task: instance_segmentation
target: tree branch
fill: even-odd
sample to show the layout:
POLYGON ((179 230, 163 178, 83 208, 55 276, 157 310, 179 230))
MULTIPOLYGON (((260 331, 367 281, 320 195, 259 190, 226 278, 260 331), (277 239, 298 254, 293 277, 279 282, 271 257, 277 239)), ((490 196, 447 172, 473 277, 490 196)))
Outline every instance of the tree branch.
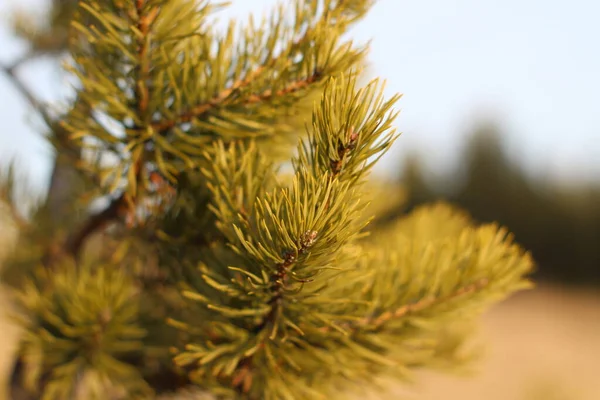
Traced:
MULTIPOLYGON (((275 271, 270 277, 271 285, 270 291, 272 295, 268 303, 270 308, 268 312, 260 322, 253 330, 253 334, 257 334, 269 326, 277 323, 277 318, 283 308, 284 295, 288 284, 290 267, 297 262, 298 257, 306 253, 307 250, 314 245, 318 232, 314 231, 307 231, 300 237, 300 247, 297 254, 290 252, 285 255, 284 261, 278 264, 275 271)), ((254 355, 250 355, 241 359, 238 364, 238 372, 233 376, 232 383, 235 389, 242 393, 246 393, 250 390, 252 379, 251 367, 254 355)))
MULTIPOLYGON (((190 122, 193 118, 197 118, 202 116, 221 105, 234 93, 238 90, 249 85, 262 71, 273 66, 284 57, 289 58, 291 54, 295 53, 294 49, 297 49, 310 38, 310 33, 313 32, 314 26, 310 28, 306 29, 302 37, 292 42, 288 46, 287 51, 282 51, 281 55, 270 60, 254 71, 250 72, 246 77, 235 82, 231 87, 224 90, 213 98, 204 103, 191 108, 173 119, 156 122, 152 126, 156 131, 160 132, 171 128, 180 123, 190 122)), ((302 79, 291 81, 289 85, 277 91, 271 89, 267 89, 261 93, 256 94, 252 94, 240 104, 247 105, 269 100, 274 97, 280 97, 298 91, 319 80, 322 76, 321 72, 315 70, 312 75, 302 79)), ((332 10, 325 10, 325 11, 320 21, 327 21, 332 10)))
POLYGON ((16 70, 25 63, 35 58, 38 55, 34 53, 27 53, 9 66, 3 65, 0 64, 0 70, 2 70, 13 85, 41 117, 44 122, 51 131, 55 133, 56 138, 60 142, 64 149, 72 153, 71 148, 69 145, 67 136, 63 134, 58 134, 58 132, 62 132, 62 128, 59 123, 59 122, 52 118, 42 103, 17 75, 16 70))
MULTIPOLYGON (((373 316, 367 317, 355 323, 350 323, 338 324, 341 328, 346 330, 351 333, 366 329, 369 330, 375 330, 379 329, 388 322, 394 319, 398 319, 411 314, 419 312, 436 305, 445 303, 466 295, 472 294, 490 285, 490 281, 486 277, 475 282, 459 288, 452 293, 442 297, 428 297, 411 304, 407 304, 392 311, 387 311, 373 316)), ((331 329, 328 325, 319 329, 323 332, 329 332, 331 329)))
POLYGON ((253 331, 258 332, 263 329, 268 325, 274 323, 277 315, 282 306, 284 294, 289 278, 289 268, 296 262, 298 257, 306 253, 307 250, 314 245, 318 232, 310 230, 301 235, 299 248, 296 254, 289 252, 286 254, 283 262, 277 265, 276 271, 271 276, 271 280, 272 284, 271 289, 272 296, 268 303, 271 307, 270 310, 261 322, 257 326, 253 331))
POLYGON ((26 230, 30 228, 30 224, 20 213, 17 209, 12 199, 1 198, 5 196, 0 196, 0 198, 5 204, 8 210, 10 217, 17 226, 20 231, 26 230))
MULTIPOLYGON (((76 258, 84 242, 90 234, 99 229, 118 216, 124 202, 123 195, 111 203, 109 207, 102 212, 91 217, 82 227, 67 238, 62 249, 57 249, 56 246, 52 246, 44 257, 43 264, 50 267, 58 255, 65 252, 76 258)), ((35 95, 30 91, 22 80, 16 75, 16 69, 24 63, 33 57, 27 55, 14 62, 11 66, 0 65, 0 70, 2 70, 15 87, 28 102, 39 114, 49 129, 55 129, 58 127, 56 123, 50 116, 45 108, 35 95)), ((26 221, 18 220, 20 226, 26 221)))
MULTIPOLYGON (((63 251, 72 257, 77 258, 83 245, 89 236, 105 227, 111 222, 126 214, 133 207, 132 200, 127 193, 123 193, 117 198, 112 201, 106 209, 99 213, 91 216, 86 220, 80 228, 68 236, 63 246, 63 251)), ((154 7, 146 13, 144 12, 145 0, 136 0, 135 4, 138 18, 139 20, 137 26, 143 37, 139 39, 138 43, 139 71, 136 93, 138 111, 143 121, 148 113, 149 92, 147 86, 147 82, 150 66, 147 59, 149 44, 145 39, 149 33, 150 27, 158 13, 158 8, 154 7)), ((142 172, 142 159, 137 159, 131 167, 134 171, 135 179, 138 180, 142 172)))
POLYGON ((101 212, 93 215, 86 220, 79 230, 76 231, 68 237, 65 243, 65 250, 70 256, 77 257, 80 250, 85 241, 90 235, 104 227, 112 221, 123 215, 126 211, 126 203, 124 195, 122 195, 111 202, 108 207, 101 212))
MULTIPOLYGON (((216 96, 205 103, 200 104, 172 119, 156 122, 151 125, 155 131, 161 132, 171 128, 178 124, 188 122, 195 118, 199 118, 205 115, 209 112, 224 104, 230 97, 235 92, 244 87, 249 85, 254 77, 258 75, 264 68, 259 68, 247 77, 236 82, 231 87, 224 90, 216 96)), ((257 94, 252 94, 242 100, 239 104, 246 105, 253 104, 269 100, 275 97, 280 97, 291 94, 305 88, 316 81, 321 78, 320 72, 316 72, 305 78, 293 81, 285 87, 277 91, 269 89, 257 94)))
POLYGON ((0 70, 2 70, 9 79, 13 85, 36 111, 38 112, 48 127, 51 128, 55 124, 45 108, 35 95, 31 92, 20 78, 16 75, 16 69, 26 61, 30 59, 30 57, 23 57, 11 65, 10 66, 0 65, 0 70))

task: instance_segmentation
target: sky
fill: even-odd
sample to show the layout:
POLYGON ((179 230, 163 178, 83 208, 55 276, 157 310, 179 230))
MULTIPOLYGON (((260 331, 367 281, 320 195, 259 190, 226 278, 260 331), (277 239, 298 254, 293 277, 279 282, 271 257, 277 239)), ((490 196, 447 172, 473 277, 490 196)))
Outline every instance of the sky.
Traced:
MULTIPOLYGON (((354 27, 349 36, 361 44, 371 39, 371 49, 369 54, 370 74, 387 80, 386 94, 403 93, 398 105, 401 110, 396 126, 403 134, 383 161, 383 172, 396 175, 406 155, 417 150, 424 158, 431 174, 457 166, 466 139, 477 122, 485 118, 494 120, 501 127, 511 157, 520 163, 529 174, 548 179, 600 181, 600 54, 598 50, 600 2, 593 0, 452 0, 379 0, 366 18, 354 27)), ((51 156, 48 148, 41 139, 31 111, 6 79, 0 75, 0 118, 3 122, 0 132, 0 161, 16 155, 30 172, 32 184, 43 186, 48 178, 51 156)), ((41 61, 24 70, 23 75, 40 96, 48 100, 60 98, 66 79, 48 62, 41 61)), ((276 4, 277 0, 234 0, 231 8, 221 13, 221 18, 243 18, 251 12, 259 14, 276 4)), ((23 47, 9 35, 5 22, 0 20, 0 61, 7 62, 19 54, 23 47)), ((42 0, 0 0, 0 17, 17 4, 41 11, 42 0)))

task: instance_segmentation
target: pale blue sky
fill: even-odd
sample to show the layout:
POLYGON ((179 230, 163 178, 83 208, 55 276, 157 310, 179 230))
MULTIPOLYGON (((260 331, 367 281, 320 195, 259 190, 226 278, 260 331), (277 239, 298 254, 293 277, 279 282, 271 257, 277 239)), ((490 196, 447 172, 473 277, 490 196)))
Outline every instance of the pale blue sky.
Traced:
MULTIPOLYGON (((427 157, 431 171, 444 170, 456 164, 466 134, 477 118, 487 114, 493 117, 504 127, 511 154, 533 174, 564 179, 600 179, 600 47, 600 2, 593 0, 412 0, 379 0, 367 18, 353 29, 351 36, 361 42, 372 39, 370 58, 373 74, 388 80, 388 92, 405 94, 399 104, 402 110, 396 126, 403 133, 394 150, 385 160, 385 168, 397 165, 408 151, 417 149, 427 157)), ((28 122, 31 113, 4 77, 0 77, 0 115, 4 131, 0 131, 0 158, 17 153, 30 169, 33 181, 41 185, 48 176, 49 153, 28 122)), ((46 99, 56 98, 64 82, 58 73, 42 62, 26 71, 25 76, 46 99)), ((277 0, 233 0, 233 8, 223 13, 223 17, 242 16, 253 10, 261 12, 277 0)), ((21 49, 2 26, 0 30, 0 60, 8 61, 21 49)), ((0 0, 0 16, 14 4, 30 4, 39 8, 40 0, 0 0)))

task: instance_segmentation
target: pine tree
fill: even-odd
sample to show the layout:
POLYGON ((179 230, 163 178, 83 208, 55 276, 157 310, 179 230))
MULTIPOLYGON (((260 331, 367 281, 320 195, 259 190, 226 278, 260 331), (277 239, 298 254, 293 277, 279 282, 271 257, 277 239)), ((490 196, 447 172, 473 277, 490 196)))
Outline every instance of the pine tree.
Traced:
POLYGON ((4 283, 14 289, 15 318, 23 329, 13 376, 20 391, 41 399, 151 399, 171 393, 171 398, 278 399, 344 398, 376 385, 380 377, 405 378, 414 369, 451 367, 463 362, 462 348, 470 330, 463 328, 493 303, 530 284, 525 278, 532 266, 530 256, 513 243, 509 232, 495 224, 476 226, 467 215, 446 204, 426 205, 396 219, 378 219, 401 201, 401 193, 370 176, 370 170, 398 137, 393 127, 399 95, 386 99, 379 79, 362 86, 359 80, 367 49, 344 39, 350 27, 364 16, 373 3, 368 0, 297 0, 281 6, 259 21, 231 22, 223 33, 216 28, 213 16, 224 4, 198 0, 55 0, 49 24, 34 31, 24 18, 16 18, 17 32, 32 44, 28 56, 3 69, 41 115, 57 155, 48 196, 38 202, 27 218, 20 217, 14 195, 14 171, 4 173, 4 197, 20 228, 18 243, 3 268, 4 283), (15 69, 34 56, 67 52, 65 68, 74 78, 74 94, 58 112, 40 103, 20 80, 15 69))

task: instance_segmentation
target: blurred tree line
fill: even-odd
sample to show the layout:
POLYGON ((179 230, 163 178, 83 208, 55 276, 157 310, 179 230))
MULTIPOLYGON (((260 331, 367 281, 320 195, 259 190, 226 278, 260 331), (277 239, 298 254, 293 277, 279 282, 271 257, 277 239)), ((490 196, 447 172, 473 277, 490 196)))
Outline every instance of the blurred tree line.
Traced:
POLYGON ((515 234, 516 241, 532 252, 537 264, 536 279, 566 284, 589 285, 600 286, 600 184, 574 184, 565 186, 556 181, 550 181, 529 177, 516 163, 512 162, 503 146, 499 130, 494 124, 486 123, 479 126, 473 133, 462 157, 463 162, 457 170, 446 172, 434 182, 426 178, 420 158, 414 156, 405 161, 402 182, 408 193, 407 206, 409 210, 418 205, 437 199, 445 199, 469 211, 473 217, 481 222, 497 221, 506 226, 515 234))

